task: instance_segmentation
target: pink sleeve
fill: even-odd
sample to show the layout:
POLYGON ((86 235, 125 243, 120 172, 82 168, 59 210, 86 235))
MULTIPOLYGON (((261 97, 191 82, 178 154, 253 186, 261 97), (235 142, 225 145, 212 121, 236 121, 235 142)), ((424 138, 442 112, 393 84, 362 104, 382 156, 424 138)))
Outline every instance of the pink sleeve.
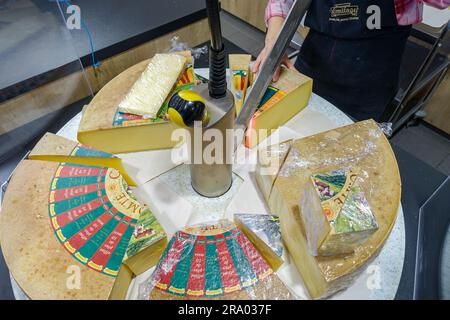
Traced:
POLYGON ((445 9, 450 6, 450 0, 423 0, 426 4, 439 9, 445 9))
POLYGON ((440 9, 444 9, 450 6, 450 0, 394 0, 395 8, 397 19, 399 25, 408 25, 420 23, 422 21, 423 11, 423 3, 440 9))
MULTIPOLYGON (((275 16, 286 17, 288 13, 294 2, 294 0, 269 0, 268 4, 265 11, 265 18, 266 26, 269 20, 269 19, 275 16)), ((446 0, 441 0, 444 1, 448 1, 446 0)))

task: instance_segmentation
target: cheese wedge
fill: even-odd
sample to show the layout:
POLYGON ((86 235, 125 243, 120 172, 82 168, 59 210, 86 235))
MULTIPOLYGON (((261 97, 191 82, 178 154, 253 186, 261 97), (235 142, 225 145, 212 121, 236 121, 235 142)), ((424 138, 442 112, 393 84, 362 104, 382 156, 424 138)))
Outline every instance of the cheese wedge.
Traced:
POLYGON ((386 240, 395 222, 400 202, 401 181, 396 160, 389 143, 382 132, 374 121, 368 120, 294 141, 287 157, 281 165, 269 194, 265 196, 271 211, 280 217, 280 224, 283 240, 312 298, 323 298, 348 287, 352 281, 369 261, 375 257, 386 240), (302 221, 299 205, 304 194, 305 185, 313 174, 320 172, 327 172, 339 169, 346 166, 358 167, 364 178, 360 185, 366 191, 365 195, 371 206, 371 210, 378 224, 378 230, 371 235, 368 240, 356 248, 353 253, 335 256, 314 256, 310 253, 305 232, 305 226, 302 221))
POLYGON ((378 228, 375 218, 366 199, 361 183, 362 179, 356 172, 348 169, 341 169, 333 171, 313 174, 307 182, 305 188, 301 203, 299 204, 301 216, 310 250, 313 255, 327 256, 352 253, 356 248, 367 240, 378 228))
POLYGON ((269 200, 268 196, 271 194, 272 188, 281 167, 290 151, 292 145, 292 141, 287 141, 282 143, 269 146, 265 148, 260 148, 258 151, 257 162, 255 170, 256 171, 255 178, 257 182, 258 186, 262 193, 267 204, 269 200))
POLYGON ((126 299, 130 284, 133 280, 134 276, 133 272, 124 264, 122 264, 116 277, 115 282, 113 288, 109 297, 109 300, 124 300, 126 299))
POLYGON ((301 74, 297 70, 292 70, 282 67, 281 75, 278 81, 271 84, 267 90, 263 98, 254 115, 250 121, 246 136, 245 146, 251 149, 268 137, 274 131, 278 128, 283 125, 307 106, 312 92, 312 79, 306 76, 301 74))
MULTIPOLYGON (((143 116, 120 112, 118 107, 129 93, 132 86, 146 69, 150 60, 146 60, 126 70, 113 79, 99 91, 90 103, 84 108, 77 138, 82 144, 107 152, 116 154, 151 150, 172 148, 184 142, 184 138, 180 128, 164 118, 167 108, 167 101, 160 104, 157 118, 149 119, 143 116), (176 130, 180 135, 171 136, 176 130)), ((184 70, 178 80, 175 91, 192 88, 196 83, 193 66, 193 60, 190 52, 180 52, 172 55, 181 55, 186 58, 186 64, 184 70)))
POLYGON ((157 264, 167 244, 167 238, 161 226, 151 211, 148 207, 142 207, 141 213, 137 222, 136 227, 131 238, 124 258, 124 262, 129 269, 136 275, 139 275, 157 264))
MULTIPOLYGON (((92 299, 124 298, 131 278, 130 273, 125 269, 121 268, 137 223, 144 207, 136 200, 119 172, 115 169, 36 160, 23 160, 16 169, 6 191, 0 216, 0 242, 6 263, 14 278, 26 295, 32 299, 92 299), (115 284, 116 279, 121 272, 119 282, 115 284)), ((162 237, 164 231, 159 231, 162 237)))
POLYGON ((96 150, 65 138, 51 133, 46 133, 36 145, 27 157, 31 160, 40 160, 58 162, 63 162, 83 165, 98 166, 102 167, 115 168, 121 173, 128 185, 132 186, 136 186, 136 184, 132 178, 128 175, 122 163, 121 159, 109 153, 96 150))
POLYGON ((191 226, 175 233, 168 245, 152 275, 146 284, 149 289, 149 299, 154 300, 219 299, 292 299, 292 296, 283 283, 276 275, 247 237, 232 223, 225 221, 220 221, 216 223, 191 226))
POLYGON ((234 221, 235 223, 249 239, 265 259, 274 271, 278 270, 284 262, 283 257, 283 253, 284 249, 279 224, 279 218, 273 215, 257 214, 234 214, 234 221))
POLYGON ((156 118, 159 110, 177 82, 184 68, 186 62, 186 58, 180 55, 174 54, 156 54, 150 61, 144 72, 134 84, 128 93, 121 102, 118 109, 121 112, 144 116, 151 118, 156 118))
POLYGON ((249 77, 251 73, 250 69, 251 55, 239 54, 230 54, 229 57, 230 75, 231 81, 231 85, 230 87, 234 97, 235 101, 236 114, 239 114, 243 103, 245 99, 247 89, 249 85, 249 77))

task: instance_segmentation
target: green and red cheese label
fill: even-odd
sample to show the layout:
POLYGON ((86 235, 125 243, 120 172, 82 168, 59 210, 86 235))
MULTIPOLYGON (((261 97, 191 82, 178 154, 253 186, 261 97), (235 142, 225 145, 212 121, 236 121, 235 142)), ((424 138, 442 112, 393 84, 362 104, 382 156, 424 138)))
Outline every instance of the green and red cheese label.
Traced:
POLYGON ((70 156, 85 157, 108 158, 112 158, 115 157, 114 155, 109 153, 97 150, 81 144, 77 144, 77 145, 72 151, 70 155, 70 156))
POLYGON ((116 276, 125 254, 139 216, 143 209, 139 203, 127 193, 127 186, 119 172, 115 169, 66 164, 60 164, 50 185, 49 204, 48 208, 50 220, 56 236, 66 250, 79 262, 94 270, 110 276, 116 276))
POLYGON ((252 287, 260 280, 265 278, 273 272, 269 266, 252 244, 236 227, 212 235, 195 235, 180 231, 175 234, 164 252, 151 280, 154 288, 177 296, 213 298, 246 289, 252 287))
POLYGON ((335 233, 357 232, 377 229, 378 225, 360 185, 361 180, 354 171, 346 169, 342 169, 324 173, 317 173, 311 176, 311 180, 313 184, 315 191, 319 197, 322 209, 327 219, 331 224, 335 233))

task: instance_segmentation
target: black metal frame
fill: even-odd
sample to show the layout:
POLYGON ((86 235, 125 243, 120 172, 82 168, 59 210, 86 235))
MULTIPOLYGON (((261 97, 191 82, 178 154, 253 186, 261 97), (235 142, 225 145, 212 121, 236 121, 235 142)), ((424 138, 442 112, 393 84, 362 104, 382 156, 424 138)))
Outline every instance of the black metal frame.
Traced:
POLYGON ((418 229, 414 283, 413 300, 434 299, 448 299, 448 296, 444 296, 443 291, 443 279, 442 260, 444 247, 443 246, 448 230, 450 219, 449 213, 450 203, 446 200, 450 191, 450 176, 443 183, 421 207, 419 213, 418 229))
POLYGON ((426 104, 433 95, 435 91, 444 78, 446 73, 450 66, 450 62, 448 58, 438 67, 429 74, 425 76, 438 52, 447 34, 449 23, 447 23, 441 30, 434 34, 423 31, 416 27, 412 28, 411 36, 431 45, 431 47, 425 59, 404 92, 399 91, 393 102, 393 106, 394 110, 390 114, 387 120, 393 123, 393 133, 397 132, 402 127, 410 121, 418 111, 423 110, 426 104), (427 91, 422 98, 405 113, 404 112, 408 102, 430 83, 432 83, 431 87, 427 91))

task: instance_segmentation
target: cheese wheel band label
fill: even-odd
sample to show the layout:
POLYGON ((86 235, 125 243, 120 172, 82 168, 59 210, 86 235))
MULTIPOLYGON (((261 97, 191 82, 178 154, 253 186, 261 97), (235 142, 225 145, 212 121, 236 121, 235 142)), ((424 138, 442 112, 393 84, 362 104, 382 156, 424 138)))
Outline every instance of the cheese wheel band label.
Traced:
MULTIPOLYGON (((76 260, 92 269, 110 276, 116 276, 125 254, 131 237, 136 226, 137 219, 144 209, 127 191, 127 186, 119 172, 114 169, 61 164, 57 169, 50 186, 49 203, 49 217, 56 236, 63 246, 76 260)), ((96 153, 96 151, 81 147, 77 147, 74 153, 96 153)))
POLYGON ((201 229, 196 230, 191 228, 177 232, 171 240, 152 277, 152 284, 155 290, 163 291, 175 296, 195 298, 215 298, 253 287, 257 283, 274 272, 251 243, 235 226, 231 228, 201 229))

